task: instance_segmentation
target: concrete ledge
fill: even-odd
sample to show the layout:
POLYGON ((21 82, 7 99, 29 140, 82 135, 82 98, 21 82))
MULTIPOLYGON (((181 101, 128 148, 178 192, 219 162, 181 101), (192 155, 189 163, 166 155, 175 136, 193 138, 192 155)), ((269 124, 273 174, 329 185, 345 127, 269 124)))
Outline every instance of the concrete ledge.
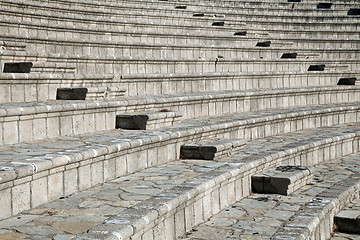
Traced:
MULTIPOLYGON (((360 101, 359 86, 337 86, 335 87, 307 88, 248 91, 232 91, 195 94, 183 94, 163 96, 148 96, 115 100, 100 101, 62 102, 52 101, 28 104, 24 103, 3 105, 0 111, 1 140, 0 145, 7 145, 22 142, 47 139, 62 136, 75 136, 80 134, 97 132, 98 131, 115 129, 115 115, 130 112, 157 111, 164 109, 171 109, 182 113, 185 119, 199 118, 211 115, 220 115, 243 112, 256 111, 277 108, 289 108, 309 105, 326 104, 330 102, 334 104, 360 101)), ((349 104, 349 112, 358 108, 349 104)), ((345 104, 343 110, 347 109, 345 104)))
POLYGON ((275 169, 271 169, 265 172, 258 174, 252 176, 252 188, 254 193, 276 194, 289 195, 300 188, 311 182, 313 177, 312 171, 308 167, 294 166, 280 166, 275 169))
POLYGON ((212 140, 202 141, 198 142, 181 146, 180 151, 180 158, 185 159, 194 159, 215 160, 224 157, 232 156, 242 150, 246 144, 246 140, 242 139, 210 139, 212 140))

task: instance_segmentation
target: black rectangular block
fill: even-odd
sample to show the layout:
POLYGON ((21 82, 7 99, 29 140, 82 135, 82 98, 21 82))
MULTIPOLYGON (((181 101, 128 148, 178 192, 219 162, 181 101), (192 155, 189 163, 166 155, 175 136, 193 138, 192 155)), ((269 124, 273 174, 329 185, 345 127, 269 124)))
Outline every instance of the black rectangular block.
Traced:
POLYGON ((258 47, 270 47, 271 43, 271 41, 265 41, 263 42, 259 42, 255 45, 258 47))
POLYGON ((56 99, 59 100, 84 100, 86 99, 86 95, 88 91, 88 89, 86 88, 58 88, 57 91, 56 99))
POLYGON ((319 65, 310 65, 308 69, 308 71, 324 71, 325 67, 325 65, 323 64, 319 65))
POLYGON ((33 64, 32 62, 17 62, 15 63, 5 63, 4 66, 3 72, 6 73, 30 73, 32 68, 33 64))

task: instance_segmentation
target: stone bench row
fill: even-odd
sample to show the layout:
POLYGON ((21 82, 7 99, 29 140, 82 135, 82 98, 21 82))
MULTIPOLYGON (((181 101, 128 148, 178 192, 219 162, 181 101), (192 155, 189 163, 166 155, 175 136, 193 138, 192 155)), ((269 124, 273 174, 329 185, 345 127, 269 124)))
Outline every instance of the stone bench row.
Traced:
POLYGON ((336 85, 340 81, 348 81, 348 85, 358 84, 359 72, 338 72, 334 71, 314 72, 276 72, 230 73, 211 73, 177 74, 146 74, 124 75, 117 76, 109 75, 97 75, 99 76, 60 74, 38 74, 34 73, 28 74, 4 74, 0 75, 0 103, 32 102, 37 101, 56 100, 56 93, 58 88, 86 88, 89 94, 86 96, 92 99, 111 99, 119 97, 125 94, 130 96, 172 94, 206 92, 236 90, 246 90, 266 88, 273 89, 294 87, 325 86, 336 85))
POLYGON ((165 109, 182 113, 185 119, 190 119, 204 117, 210 115, 220 116, 227 114, 281 108, 289 108, 310 105, 326 104, 330 102, 334 104, 360 101, 358 92, 360 87, 333 87, 271 90, 218 92, 202 94, 183 94, 163 96, 148 96, 133 98, 126 98, 121 100, 69 102, 56 102, 52 101, 39 103, 2 105, 0 112, 0 145, 6 145, 65 136, 75 136, 80 134, 97 132, 98 131, 115 129, 115 116, 122 113, 152 111, 158 111, 165 109))
MULTIPOLYGON (((333 160, 328 160, 314 167, 314 173, 315 177, 309 185, 301 188, 288 196, 281 196, 274 194, 256 194, 250 195, 231 205, 212 217, 207 221, 197 226, 191 231, 183 236, 181 239, 192 239, 196 238, 207 239, 211 237, 218 239, 232 238, 233 239, 251 239, 254 235, 259 236, 263 239, 329 239, 333 233, 333 216, 359 193, 360 181, 358 174, 351 170, 351 166, 359 164, 359 155, 355 153, 333 160), (215 236, 211 235, 210 228, 215 232, 215 236)), ((291 166, 279 166, 278 168, 285 167, 291 166)))
MULTIPOLYGON (((180 34, 184 33, 193 34, 206 34, 211 33, 214 35, 229 33, 234 33, 238 29, 244 28, 248 25, 256 26, 254 29, 262 30, 267 29, 274 29, 283 31, 289 29, 289 24, 295 29, 307 30, 307 31, 320 29, 325 30, 341 30, 354 31, 358 30, 359 24, 352 19, 345 23, 342 19, 340 22, 329 23, 324 19, 311 21, 308 17, 303 22, 299 21, 292 21, 293 15, 288 18, 276 21, 273 16, 270 15, 271 20, 263 22, 266 17, 261 15, 255 18, 252 14, 247 20, 243 17, 238 20, 228 19, 230 20, 215 20, 211 18, 207 20, 200 17, 192 18, 187 26, 179 19, 183 23, 169 23, 162 21, 161 15, 152 21, 147 20, 130 22, 128 19, 125 21, 99 21, 91 19, 60 17, 56 17, 52 18, 31 12, 27 15, 24 13, 17 13, 10 10, 2 13, 7 16, 6 21, 2 20, 2 22, 15 23, 21 22, 30 24, 37 26, 44 26, 52 28, 66 28, 70 22, 74 28, 85 28, 85 26, 93 30, 106 30, 110 32, 127 31, 137 31, 144 27, 149 31, 154 32, 175 33, 180 34), (200 24, 204 20, 202 24, 198 26, 193 24, 195 18, 200 24), (24 19, 31 19, 28 23, 24 19), (89 20, 92 23, 89 25, 89 20)), ((166 15, 164 18, 168 18, 166 15)))
MULTIPOLYGON (((179 158, 180 146, 198 139, 208 138, 214 136, 225 138, 231 136, 237 138, 254 139, 316 127, 327 126, 333 127, 317 130, 318 136, 316 144, 309 140, 301 141, 292 135, 297 142, 295 149, 279 151, 276 147, 274 151, 268 151, 269 156, 264 159, 268 161, 258 160, 249 165, 249 169, 253 174, 256 170, 261 171, 265 168, 280 164, 286 155, 295 156, 291 162, 300 161, 307 166, 317 164, 330 157, 338 157, 352 152, 359 145, 351 143, 359 130, 358 125, 354 124, 350 126, 342 125, 337 127, 331 126, 342 122, 352 122, 357 121, 357 114, 343 110, 344 118, 340 121, 338 113, 332 114, 326 106, 322 114, 318 111, 299 113, 299 109, 293 109, 285 114, 271 113, 266 120, 262 113, 244 120, 239 120, 230 118, 226 120, 206 119, 185 123, 173 128, 154 131, 128 133, 128 131, 110 131, 89 135, 81 135, 77 137, 57 139, 29 144, 15 145, 2 149, 0 196, 3 200, 1 218, 6 218, 21 212, 59 198, 130 173, 136 172, 145 168, 165 163, 179 158), (327 154, 318 155, 308 149, 314 149, 318 151, 327 149, 327 154), (309 159, 297 157, 302 152, 306 152, 309 159), (313 159, 313 153, 320 157, 313 159), (325 137, 331 132, 331 137, 325 137), (337 151, 328 151, 333 148, 337 151)), ((245 196, 250 193, 249 182, 246 182, 245 196)), ((225 159, 227 163, 238 160, 225 159)), ((245 180, 249 180, 250 176, 248 174, 245 180)))
POLYGON ((321 39, 278 38, 264 37, 233 35, 227 37, 199 35, 180 35, 158 34, 143 32, 126 32, 108 35, 103 32, 98 32, 82 30, 74 31, 69 29, 65 30, 46 29, 48 36, 46 39, 40 36, 32 36, 28 34, 37 27, 29 30, 25 24, 20 32, 1 34, 0 37, 3 41, 9 41, 23 43, 27 43, 27 51, 31 52, 48 53, 62 53, 88 55, 92 54, 96 55, 100 55, 104 54, 113 56, 118 49, 123 49, 122 45, 116 44, 135 43, 178 45, 213 46, 220 46, 235 47, 239 46, 246 47, 255 47, 257 43, 270 41, 270 47, 287 47, 291 46, 295 48, 328 48, 332 49, 341 48, 357 49, 359 44, 358 40, 349 40, 345 41, 338 39, 329 40, 321 39))
POLYGON ((62 21, 80 21, 87 22, 91 21, 91 25, 115 25, 116 22, 121 23, 132 23, 130 22, 143 23, 150 22, 162 24, 169 24, 201 26, 209 26, 217 21, 225 21, 225 26, 238 27, 243 26, 244 22, 268 19, 270 21, 279 22, 283 21, 290 22, 315 22, 342 23, 346 22, 353 23, 357 21, 357 18, 344 16, 345 17, 321 16, 315 16, 311 17, 311 11, 306 11, 300 15, 295 10, 264 9, 265 13, 259 12, 259 9, 244 9, 244 12, 222 12, 218 10, 213 13, 205 10, 202 13, 201 10, 193 11, 188 11, 188 15, 174 13, 170 15, 164 8, 164 12, 154 13, 150 10, 145 10, 141 13, 136 12, 132 13, 132 7, 125 11, 113 11, 105 10, 104 12, 94 11, 90 11, 86 8, 73 12, 73 8, 65 8, 61 5, 54 6, 52 5, 48 6, 44 10, 44 6, 30 5, 27 2, 27 9, 19 8, 15 3, 5 3, 1 11, 10 20, 16 21, 18 19, 28 19, 35 23, 45 21, 56 24, 62 21), (198 21, 193 21, 195 16, 198 21))
MULTIPOLYGON (((320 15, 344 16, 348 13, 349 9, 359 7, 359 4, 333 4, 330 9, 321 9, 321 11, 317 10, 319 3, 313 4, 300 4, 293 7, 291 6, 293 5, 286 2, 280 3, 272 3, 270 4, 266 2, 257 3, 251 2, 242 2, 241 6, 237 5, 212 4, 194 3, 195 2, 187 3, 186 2, 180 3, 156 2, 141 1, 137 3, 135 2, 130 2, 111 4, 107 4, 103 2, 91 5, 87 1, 85 6, 83 2, 77 0, 76 7, 79 9, 99 9, 99 5, 102 6, 101 11, 113 9, 112 10, 126 9, 127 8, 136 11, 134 8, 141 6, 138 12, 148 12, 171 11, 177 14, 183 14, 192 11, 197 11, 201 10, 209 12, 220 13, 234 13, 235 11, 254 12, 262 12, 267 9, 276 13, 276 11, 293 12, 307 12, 307 15, 313 16, 320 15)), ((63 2, 63 7, 74 6, 75 2, 63 2)), ((55 4, 55 6, 59 6, 59 4, 55 4)))
POLYGON ((273 71, 277 72, 282 71, 288 72, 293 71, 338 71, 347 70, 354 71, 359 69, 360 61, 357 59, 341 59, 331 60, 309 59, 280 59, 276 60, 272 59, 243 59, 219 58, 201 59, 203 58, 193 59, 149 58, 115 57, 112 58, 88 57, 84 59, 79 58, 65 59, 58 58, 54 59, 48 59, 49 62, 32 64, 45 67, 48 66, 51 71, 57 70, 50 67, 57 64, 67 66, 70 70, 76 67, 76 73, 83 74, 114 74, 118 75, 125 74, 148 74, 161 73, 165 74, 176 73, 217 72, 269 72, 273 71))
MULTIPOLYGON (((16 226, 17 233, 27 234, 34 237, 48 237, 66 232, 76 239, 92 238, 107 239, 136 239, 149 237, 156 239, 176 239, 192 229, 196 225, 203 222, 232 203, 250 195, 250 176, 269 167, 300 162, 307 165, 312 165, 324 162, 335 157, 345 156, 358 150, 358 125, 351 127, 343 125, 347 132, 340 128, 332 129, 323 128, 311 133, 305 131, 297 134, 302 141, 294 146, 284 146, 281 150, 277 149, 261 154, 251 152, 245 157, 241 155, 223 159, 227 162, 212 163, 206 162, 188 161, 169 163, 162 167, 153 167, 128 176, 119 178, 114 181, 73 196, 47 204, 39 208, 28 212, 35 214, 34 218, 16 226), (83 210, 79 209, 73 210, 74 216, 83 214, 91 207, 84 202, 89 193, 94 200, 101 204, 106 202, 110 205, 110 209, 96 213, 92 219, 96 223, 86 224, 86 228, 78 232, 72 232, 67 225, 76 223, 62 219, 60 210, 73 202, 83 205, 83 210), (50 231, 28 231, 34 228, 57 229, 50 231), (127 207, 119 208, 111 202, 120 202, 127 207), (331 131, 333 137, 328 137, 320 131, 331 131), (36 220, 42 216, 48 216, 49 221, 36 220), (53 210, 52 214, 44 212, 49 208, 53 210), (130 202, 135 198, 143 200, 136 202, 130 202), (315 160, 313 155, 322 156, 315 160), (106 192, 106 200, 101 197, 106 192), (340 151, 334 154, 335 149, 340 151), (192 173, 190 176, 189 169, 192 173), (158 187, 165 184, 166 186, 158 187)), ((2 222, 6 229, 11 230, 18 221, 11 220, 2 222)), ((295 142, 294 137, 287 135, 287 142, 295 142)), ((353 193, 358 191, 358 186, 352 192, 353 193)), ((77 205, 71 204, 72 209, 77 205)))
MULTIPOLYGON (((159 44, 133 43, 126 43, 118 44, 113 50, 111 47, 100 51, 104 55, 107 53, 114 54, 110 56, 124 57, 145 58, 167 58, 171 57, 176 58, 230 58, 255 59, 283 59, 287 58, 304 59, 341 59, 345 58, 350 59, 358 59, 360 54, 360 50, 354 49, 322 49, 314 48, 310 49, 306 48, 298 49, 287 47, 272 47, 270 41, 270 47, 229 47, 225 46, 219 47, 212 46, 194 45, 192 46, 180 44, 175 45, 159 44)), ((70 54, 51 54, 20 51, 5 50, 1 55, 0 61, 46 61, 58 58, 60 59, 69 56, 69 58, 86 58, 89 56, 85 56, 70 54)))

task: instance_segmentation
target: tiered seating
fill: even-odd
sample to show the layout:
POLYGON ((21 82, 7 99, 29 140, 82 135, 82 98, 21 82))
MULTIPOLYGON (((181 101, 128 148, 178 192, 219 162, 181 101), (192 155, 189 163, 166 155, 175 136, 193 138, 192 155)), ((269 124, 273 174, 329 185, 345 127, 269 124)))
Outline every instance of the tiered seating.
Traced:
MULTIPOLYGON (((222 0, 159 1, 155 0, 71 0, 0 0, 0 107, 0 239, 169 239, 198 237, 220 239, 219 235, 211 236, 205 227, 217 222, 217 214, 233 204, 226 212, 233 217, 233 210, 247 202, 257 201, 250 194, 252 188, 263 199, 273 199, 267 193, 290 195, 275 201, 293 202, 291 217, 265 216, 277 222, 260 233, 267 239, 288 239, 302 235, 320 239, 329 238, 334 216, 359 194, 358 168, 349 154, 357 156, 359 147, 360 87, 356 86, 360 77, 360 22, 358 1, 331 0, 325 3, 311 0, 248 0, 244 1, 222 0), (339 177, 332 173, 332 161, 342 161, 334 170, 342 172, 339 177), (332 177, 318 182, 320 172, 332 177), (312 205, 318 206, 316 211, 309 213, 312 205), (201 223, 197 231, 189 232, 201 223), (343 173, 344 168, 353 170, 343 173)), ((235 234, 239 230, 248 237, 253 233, 244 233, 245 229, 232 219, 225 219, 235 234)), ((244 214, 249 226, 253 224, 244 214)), ((276 211, 269 204, 268 211, 276 211)))

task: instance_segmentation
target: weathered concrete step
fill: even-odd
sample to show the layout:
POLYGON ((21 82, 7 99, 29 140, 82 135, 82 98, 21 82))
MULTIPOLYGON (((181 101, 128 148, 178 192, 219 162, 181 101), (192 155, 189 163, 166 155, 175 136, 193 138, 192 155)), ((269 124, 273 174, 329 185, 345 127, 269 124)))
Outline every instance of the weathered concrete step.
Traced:
MULTIPOLYGON (((6 198, 6 203, 16 202, 16 204, 3 206, 8 210, 0 212, 1 218, 5 218, 56 199, 62 196, 66 196, 112 179, 150 167, 159 165, 179 158, 181 145, 193 142, 193 139, 206 139, 214 137, 225 138, 231 137, 241 139, 257 139, 265 137, 319 127, 326 127, 317 131, 322 136, 318 139, 326 143, 325 138, 332 130, 339 129, 333 125, 344 123, 350 123, 358 121, 359 104, 355 104, 357 110, 352 106, 347 109, 342 103, 341 108, 333 109, 323 106, 308 108, 282 109, 250 113, 246 115, 233 115, 184 121, 176 126, 157 130, 137 131, 121 130, 99 131, 95 133, 46 140, 23 144, 15 144, 10 146, 2 147, 0 153, 0 190, 0 199, 6 198), (19 193, 24 193, 22 197, 18 199, 19 193)), ((341 125, 340 129, 345 138, 354 137, 350 128, 359 126, 355 124, 348 127, 341 125)), ((296 134, 289 134, 299 146, 307 143, 302 142, 296 138, 296 134)), ((274 155, 279 157, 276 143, 274 155)), ((297 161, 293 164, 300 165, 305 163, 297 161)), ((335 140, 342 141, 344 137, 340 137, 335 140)), ((337 151, 330 154, 338 154, 342 151, 337 151)), ((317 158, 312 161, 320 161, 321 158, 317 158)), ((248 155, 244 148, 243 154, 248 155)), ((349 151, 344 146, 344 151, 349 151)), ((67 130, 70 124, 66 124, 67 130)), ((328 140, 330 144, 334 140, 328 140)), ((272 153, 269 149, 268 154, 272 153)))
MULTIPOLYGON (((229 205, 246 197, 250 194, 250 176, 255 173, 267 167, 285 164, 295 164, 301 160, 295 156, 303 155, 301 163, 309 166, 321 163, 358 151, 360 124, 353 124, 327 128, 320 128, 281 136, 282 142, 279 143, 279 136, 253 141, 246 148, 244 153, 228 158, 222 159, 218 162, 193 160, 171 162, 157 167, 151 167, 134 174, 118 178, 112 181, 67 197, 63 197, 11 218, 0 222, 1 234, 5 237, 12 236, 38 238, 56 238, 64 236, 76 239, 96 238, 101 239, 126 239, 144 237, 150 237, 154 239, 175 239, 181 236, 198 224, 203 222, 229 205), (331 147, 340 150, 335 152, 328 151, 331 147), (314 159, 313 154, 317 154, 320 158, 314 159), (304 154, 310 151, 311 154, 304 154)), ((346 189, 341 185, 341 191, 347 192, 346 197, 354 192, 352 188, 355 182, 349 178, 342 181, 351 186, 346 189)), ((20 198, 13 203, 19 204, 20 198)), ((3 204, 2 209, 8 210, 3 204)), ((348 173, 342 175, 348 176, 348 173)))
POLYGON ((160 128, 167 127, 179 124, 182 118, 182 114, 180 113, 165 109, 155 112, 137 112, 122 114, 116 116, 116 123, 115 127, 118 128, 132 130, 146 130, 160 128))
POLYGON ((337 214, 336 214, 334 218, 334 222, 336 226, 336 230, 340 232, 360 234, 360 200, 358 199, 357 199, 353 201, 346 207, 337 214))
POLYGON ((13 62, 9 63, 5 62, 3 72, 6 73, 75 73, 76 71, 76 65, 73 63, 64 63, 58 62, 60 63, 46 62, 13 62))
POLYGON ((312 182, 313 176, 313 170, 306 167, 300 166, 289 166, 279 166, 274 169, 271 169, 261 173, 253 175, 251 183, 252 185, 252 189, 254 193, 275 194, 289 195, 296 191, 300 188, 312 182))
MULTIPOLYGON (((269 89, 290 88, 328 86, 334 86, 338 83, 340 79, 351 79, 358 85, 356 76, 360 76, 360 72, 354 71, 325 71, 321 72, 317 71, 305 71, 301 72, 253 72, 245 73, 241 72, 225 73, 200 73, 166 74, 126 74, 118 76, 106 75, 57 74, 45 74, 41 73, 21 74, 0 74, 0 103, 32 102, 37 101, 55 100, 57 88, 68 88, 89 87, 94 88, 113 87, 122 86, 118 95, 122 95, 122 87, 129 96, 156 95, 207 92, 239 90, 243 91, 258 89, 269 89), (47 89, 47 91, 41 91, 41 89, 47 89)), ((114 91, 110 91, 110 99, 112 99, 114 91)), ((100 100, 102 96, 98 95, 99 91, 96 95, 100 100)))
POLYGON ((114 87, 93 87, 71 88, 59 88, 57 89, 56 98, 58 100, 88 100, 115 99, 120 98, 125 96, 126 91, 124 88, 118 87, 112 86, 114 87))
POLYGON ((118 75, 127 74, 148 74, 161 73, 165 74, 176 73, 218 72, 252 72, 257 71, 261 72, 298 71, 306 71, 312 65, 324 65, 324 70, 334 71, 339 70, 343 70, 358 71, 360 63, 359 59, 265 59, 219 58, 218 56, 211 58, 169 58, 153 57, 149 58, 133 57, 115 57, 103 56, 105 57, 93 58, 93 57, 82 59, 67 58, 59 59, 55 62, 38 63, 38 62, 33 63, 32 72, 76 72, 82 74, 114 74, 118 75))
MULTIPOLYGON (((360 186, 359 172, 352 166, 358 166, 360 162, 360 156, 358 152, 335 160, 323 162, 314 167, 315 180, 310 184, 302 187, 298 190, 287 196, 260 194, 255 194, 248 196, 224 209, 204 223, 194 227, 192 231, 184 235, 181 239, 212 239, 216 240, 233 239, 255 239, 259 240, 280 239, 329 239, 333 231, 333 220, 331 219, 342 207, 350 202, 355 197, 359 194, 360 186)), ((345 239, 358 239, 350 237, 345 239)), ((345 238, 333 238, 337 240, 345 238)))
MULTIPOLYGON (((250 111, 269 111, 279 108, 292 108, 310 105, 310 110, 316 109, 318 104, 332 104, 319 106, 318 110, 329 107, 333 109, 327 115, 337 114, 344 111, 348 114, 359 109, 355 102, 360 101, 360 86, 334 86, 332 87, 321 87, 301 88, 248 90, 244 91, 235 90, 218 92, 178 94, 158 96, 141 96, 105 101, 52 101, 33 103, 2 104, 0 111, 0 122, 2 130, 0 140, 0 145, 6 145, 37 140, 41 140, 63 136, 72 136, 99 131, 115 129, 115 116, 122 113, 148 111, 158 111, 162 109, 169 109, 183 113, 184 119, 195 119, 210 116, 221 116, 225 114, 243 113, 246 117, 250 111)), ((311 114, 317 114, 316 110, 311 114)), ((335 121, 343 121, 341 118, 335 121)), ((307 112, 306 108, 302 108, 307 112)))
POLYGON ((214 138, 216 139, 211 139, 194 143, 182 145, 180 149, 180 157, 183 159, 194 159, 213 160, 234 155, 240 151, 245 147, 246 140, 242 139, 220 139, 214 138))

